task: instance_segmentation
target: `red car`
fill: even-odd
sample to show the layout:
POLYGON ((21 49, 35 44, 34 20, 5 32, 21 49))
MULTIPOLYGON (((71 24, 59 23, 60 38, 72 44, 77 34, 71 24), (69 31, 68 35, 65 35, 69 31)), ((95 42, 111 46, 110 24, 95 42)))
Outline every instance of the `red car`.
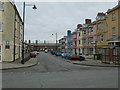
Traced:
POLYGON ((71 55, 67 58, 69 59, 73 60, 71 59, 76 60, 80 60, 81 61, 86 59, 82 56, 77 55, 73 54, 75 55, 71 55))
POLYGON ((33 52, 32 52, 28 55, 31 57, 36 57, 37 55, 37 53, 33 52))

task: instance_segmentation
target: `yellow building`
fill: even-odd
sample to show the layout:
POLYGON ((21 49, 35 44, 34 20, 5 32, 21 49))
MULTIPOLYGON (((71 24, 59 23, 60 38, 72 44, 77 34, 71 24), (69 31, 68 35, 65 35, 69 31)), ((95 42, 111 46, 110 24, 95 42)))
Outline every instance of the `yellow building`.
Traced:
POLYGON ((118 45, 119 42, 120 44, 119 36, 120 38, 120 1, 119 4, 113 8, 108 10, 107 12, 107 16, 108 30, 109 30, 108 33, 108 40, 110 44, 110 41, 112 45, 118 45))
POLYGON ((96 29, 96 33, 97 39, 96 44, 97 48, 96 46, 97 50, 96 52, 99 53, 101 53, 101 48, 105 46, 108 46, 108 40, 107 42, 108 38, 108 35, 107 37, 108 31, 108 26, 107 28, 108 25, 106 19, 106 14, 104 13, 98 13, 97 17, 96 18, 96 24, 97 28, 96 29))
POLYGON ((5 61, 9 62, 14 61, 19 58, 21 57, 22 47, 22 20, 15 5, 13 4, 15 3, 13 3, 8 0, 4 1, 6 0, 0 0, 0 61, 5 61))
POLYGON ((97 53, 100 53, 101 52, 101 48, 105 46, 109 46, 109 44, 114 45, 120 45, 120 1, 119 4, 113 8, 112 9, 108 9, 107 14, 103 13, 98 13, 97 18, 96 16, 97 24, 97 31, 96 29, 97 35, 97 49, 98 49, 97 53))

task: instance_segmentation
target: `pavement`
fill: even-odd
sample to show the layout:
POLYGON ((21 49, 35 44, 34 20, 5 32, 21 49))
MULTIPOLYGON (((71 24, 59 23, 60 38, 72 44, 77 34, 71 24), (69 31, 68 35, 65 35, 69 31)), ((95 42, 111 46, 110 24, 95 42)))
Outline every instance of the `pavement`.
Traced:
POLYGON ((31 67, 37 65, 38 61, 37 63, 37 58, 31 58, 26 62, 24 63, 26 64, 21 64, 21 62, 22 61, 18 60, 14 62, 1 62, 0 65, 0 70, 4 70, 13 69, 24 68, 31 67))
POLYGON ((111 63, 110 64, 102 63, 101 60, 95 60, 91 59, 87 59, 83 61, 71 60, 65 60, 68 62, 79 65, 91 66, 104 67, 120 67, 120 65, 115 64, 111 63))
MULTIPOLYGON (((30 60, 28 60, 25 64, 21 64, 20 60, 18 60, 14 62, 1 62, 0 65, 0 70, 16 69, 21 68, 25 68, 34 66, 38 64, 37 57, 35 58, 30 58, 30 60)), ((83 61, 70 60, 66 60, 66 59, 64 60, 70 63, 79 65, 92 66, 105 67, 120 67, 120 65, 116 65, 111 63, 112 64, 107 64, 103 63, 99 60, 87 59, 83 61)))

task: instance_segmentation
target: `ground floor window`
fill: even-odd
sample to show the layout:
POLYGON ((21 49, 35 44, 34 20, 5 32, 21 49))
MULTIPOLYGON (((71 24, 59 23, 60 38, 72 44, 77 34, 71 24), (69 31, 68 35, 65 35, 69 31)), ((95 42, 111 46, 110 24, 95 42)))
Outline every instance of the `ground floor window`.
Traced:
POLYGON ((82 54, 85 55, 86 53, 86 49, 84 47, 82 50, 82 54))
POLYGON ((93 48, 90 48, 90 55, 93 55, 93 48))

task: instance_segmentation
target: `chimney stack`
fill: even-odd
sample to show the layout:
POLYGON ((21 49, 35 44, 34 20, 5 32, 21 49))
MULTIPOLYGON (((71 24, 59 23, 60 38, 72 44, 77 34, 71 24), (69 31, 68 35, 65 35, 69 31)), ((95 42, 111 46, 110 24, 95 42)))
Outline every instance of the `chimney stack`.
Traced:
POLYGON ((29 40, 29 45, 31 42, 31 40, 29 40))
POLYGON ((85 19, 85 24, 90 24, 91 23, 91 19, 85 19))
POLYGON ((71 35, 71 30, 68 30, 67 32, 67 36, 71 35))
POLYGON ((105 16, 106 14, 102 12, 100 12, 96 15, 99 16, 105 16))
POLYGON ((36 44, 38 44, 38 40, 36 40, 36 44))
POLYGON ((77 27, 77 29, 83 26, 80 24, 78 24, 77 27))

